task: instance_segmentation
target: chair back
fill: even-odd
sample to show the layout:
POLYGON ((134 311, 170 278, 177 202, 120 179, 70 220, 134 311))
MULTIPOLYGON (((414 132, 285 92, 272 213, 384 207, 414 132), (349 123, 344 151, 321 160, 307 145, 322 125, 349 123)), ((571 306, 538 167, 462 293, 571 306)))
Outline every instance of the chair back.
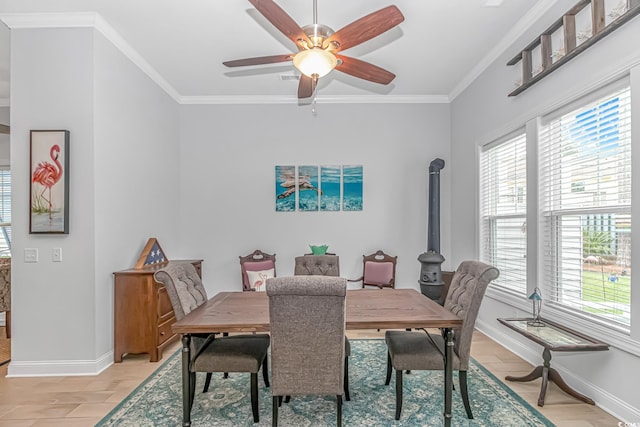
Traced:
POLYGON ((328 254, 324 255, 308 255, 300 256, 295 258, 294 275, 299 276, 309 275, 332 276, 336 277, 340 276, 339 265, 339 257, 336 255, 331 255, 328 254))
POLYGON ((264 283, 256 289, 255 285, 257 282, 248 276, 255 276, 255 279, 260 279, 266 277, 275 277, 276 275, 275 269, 276 255, 265 253, 258 249, 251 253, 245 256, 239 256, 243 287, 244 291, 264 290, 264 283))
POLYGON ((177 320, 180 320, 194 309, 205 303, 208 299, 206 291, 198 274, 194 266, 188 262, 177 262, 169 261, 167 265, 154 273, 154 279, 158 282, 164 285, 172 305, 177 320))
POLYGON ((346 279, 342 278, 318 276, 291 276, 267 279, 267 293, 269 301, 271 349, 272 392, 274 396, 295 395, 341 395, 344 387, 345 334, 346 312, 346 279))
POLYGON ((488 284, 499 276, 499 269, 479 261, 468 260, 461 263, 454 274, 443 306, 464 321, 460 329, 456 329, 454 334, 455 342, 454 349, 460 360, 460 370, 467 370, 468 368, 472 338, 479 309, 488 284))
POLYGON ((397 256, 391 256, 385 253, 381 250, 377 250, 374 254, 363 256, 363 285, 368 286, 388 287, 395 288, 395 276, 397 260, 397 256))

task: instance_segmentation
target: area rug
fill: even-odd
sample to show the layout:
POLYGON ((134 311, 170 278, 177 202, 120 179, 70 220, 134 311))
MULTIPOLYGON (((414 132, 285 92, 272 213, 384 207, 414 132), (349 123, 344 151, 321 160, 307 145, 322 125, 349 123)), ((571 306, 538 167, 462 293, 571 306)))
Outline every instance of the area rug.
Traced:
MULTIPOLYGON (((383 339, 351 340, 351 354, 349 368, 351 401, 343 403, 343 426, 441 426, 443 422, 443 372, 414 371, 404 375, 404 399, 401 420, 395 421, 395 380, 388 386, 384 385, 386 370, 386 346, 383 339)), ((182 421, 181 355, 180 350, 165 362, 161 367, 96 425, 98 426, 140 427, 179 426, 182 421)), ((474 420, 468 420, 457 388, 453 394, 453 426, 514 427, 541 426, 554 426, 551 422, 502 383, 477 362, 473 361, 468 374, 470 397, 474 420)), ((253 423, 249 391, 249 374, 231 374, 227 379, 215 374, 208 393, 201 393, 205 374, 198 374, 195 399, 192 414, 193 427, 224 426, 271 426, 271 391, 265 387, 259 374, 260 393, 259 398, 260 423, 253 423)), ((296 396, 279 408, 279 425, 302 427, 336 426, 335 397, 304 397, 296 396)), ((453 382, 457 385, 457 373, 453 382)))
POLYGON ((10 339, 0 338, 0 366, 1 366, 9 362, 10 362, 11 352, 10 339))

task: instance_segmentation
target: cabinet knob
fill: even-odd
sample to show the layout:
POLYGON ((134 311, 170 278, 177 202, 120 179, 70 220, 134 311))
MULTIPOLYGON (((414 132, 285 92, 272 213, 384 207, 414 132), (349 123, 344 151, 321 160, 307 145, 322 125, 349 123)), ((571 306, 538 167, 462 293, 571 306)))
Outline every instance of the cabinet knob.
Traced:
POLYGON ((162 336, 166 335, 165 334, 165 332, 163 331, 159 334, 162 336))

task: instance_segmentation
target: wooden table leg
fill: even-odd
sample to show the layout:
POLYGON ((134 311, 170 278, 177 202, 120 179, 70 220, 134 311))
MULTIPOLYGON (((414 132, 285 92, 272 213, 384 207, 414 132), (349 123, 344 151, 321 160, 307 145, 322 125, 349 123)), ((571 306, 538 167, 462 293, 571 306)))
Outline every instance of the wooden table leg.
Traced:
POLYGON ((595 405, 594 401, 588 397, 576 391, 569 386, 561 377, 557 370, 553 368, 549 368, 549 379, 557 384, 559 388, 568 394, 586 403, 591 405, 595 405))
POLYGON ((191 420, 190 418, 192 401, 191 396, 191 389, 190 360, 190 346, 191 338, 190 334, 183 334, 182 339, 183 346, 182 353, 182 367, 183 409, 183 427, 191 427, 191 420))
POLYGON ((588 404, 595 405, 595 402, 591 399, 581 394, 574 390, 563 380, 558 371, 550 366, 551 352, 545 347, 543 354, 544 366, 538 366, 530 373, 524 376, 519 377, 511 376, 506 376, 505 379, 509 381, 524 382, 531 381, 538 378, 542 378, 541 388, 538 400, 538 406, 543 407, 549 380, 555 382, 561 390, 574 397, 588 404))
POLYGON ((453 339, 454 331, 449 328, 445 328, 445 365, 445 396, 444 402, 445 406, 444 411, 444 423, 445 427, 451 427, 452 411, 452 399, 453 377, 453 368, 452 364, 453 356, 453 348, 454 344, 453 339))

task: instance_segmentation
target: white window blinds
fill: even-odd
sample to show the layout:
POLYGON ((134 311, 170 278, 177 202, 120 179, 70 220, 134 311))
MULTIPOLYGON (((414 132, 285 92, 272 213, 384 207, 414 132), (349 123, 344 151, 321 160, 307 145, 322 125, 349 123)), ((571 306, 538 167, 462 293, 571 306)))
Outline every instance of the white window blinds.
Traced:
POLYGON ((608 94, 577 107, 568 112, 545 118, 541 131, 539 153, 539 171, 542 247, 542 281, 544 301, 627 331, 630 325, 631 193, 630 90, 626 88, 610 89, 608 94))
POLYGON ((520 132, 518 135, 501 142, 489 145, 482 150, 480 157, 481 260, 499 268, 500 276, 491 286, 512 291, 523 296, 527 290, 526 253, 527 240, 526 233, 526 135, 520 132))
POLYGON ((0 167, 0 256, 10 256, 11 244, 11 175, 9 169, 0 167))

